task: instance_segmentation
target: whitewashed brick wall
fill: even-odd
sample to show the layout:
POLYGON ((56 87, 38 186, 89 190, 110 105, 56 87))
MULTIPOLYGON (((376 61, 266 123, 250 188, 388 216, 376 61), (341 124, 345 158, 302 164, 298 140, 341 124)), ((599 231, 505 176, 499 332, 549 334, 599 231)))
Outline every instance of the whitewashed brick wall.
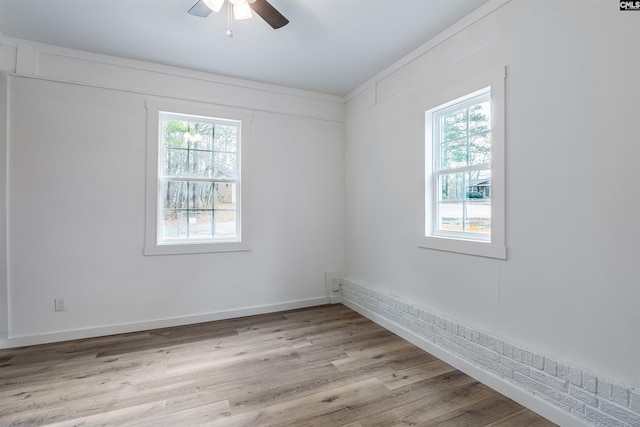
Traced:
POLYGON ((567 412, 577 418, 590 425, 612 427, 640 427, 640 391, 621 384, 614 383, 585 370, 576 368, 512 344, 454 321, 432 313, 401 300, 344 279, 341 288, 343 301, 356 305, 375 313, 459 357, 467 360, 480 368, 488 371, 567 412))

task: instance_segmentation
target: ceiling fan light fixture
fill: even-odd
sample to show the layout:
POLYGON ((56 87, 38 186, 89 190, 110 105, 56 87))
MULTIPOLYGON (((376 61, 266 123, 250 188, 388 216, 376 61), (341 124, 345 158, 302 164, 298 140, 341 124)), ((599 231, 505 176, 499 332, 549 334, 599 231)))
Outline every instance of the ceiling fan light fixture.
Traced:
POLYGON ((233 6, 234 18, 237 20, 249 19, 252 18, 252 12, 250 7, 246 0, 240 0, 242 1, 234 0, 229 0, 233 6))
POLYGON ((207 7, 209 7, 212 11, 216 12, 216 13, 220 11, 224 3, 224 0, 203 0, 203 1, 207 7))

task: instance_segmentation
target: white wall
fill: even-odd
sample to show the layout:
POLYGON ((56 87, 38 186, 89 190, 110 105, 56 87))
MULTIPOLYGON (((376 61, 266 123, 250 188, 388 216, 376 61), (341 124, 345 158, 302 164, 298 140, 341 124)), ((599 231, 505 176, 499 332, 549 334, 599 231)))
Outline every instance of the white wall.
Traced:
POLYGON ((8 182, 6 198, 8 210, 8 258, 8 285, 1 288, 9 295, 2 308, 9 313, 4 345, 9 346, 242 315, 327 302, 323 273, 344 269, 344 136, 342 99, 204 74, 5 39, 2 64, 16 74, 8 76, 8 182), (146 99, 156 97, 191 100, 246 109, 253 115, 251 169, 253 202, 252 223, 253 246, 250 252, 143 257, 145 221, 146 99), (66 298, 68 311, 55 313, 53 299, 66 298))
POLYGON ((349 281, 400 297, 404 300, 535 352, 631 386, 640 386, 640 291, 637 268, 640 258, 640 199, 637 195, 640 182, 638 131, 640 124, 640 15, 618 10, 618 3, 600 0, 514 0, 483 17, 477 13, 426 45, 421 52, 386 70, 351 95, 347 108, 346 147, 347 272, 349 281), (431 94, 470 71, 507 64, 507 231, 508 261, 503 261, 417 248, 420 159, 416 159, 424 110, 431 94))
POLYGON ((617 11, 617 3, 600 0, 513 0, 484 17, 477 13, 425 45, 423 53, 390 68, 349 97, 347 123, 343 126, 343 100, 333 97, 0 38, 0 71, 15 73, 0 85, 3 104, 8 102, 8 142, 0 135, 0 163, 8 149, 8 185, 0 185, 0 209, 6 201, 8 218, 0 227, 0 247, 8 233, 6 270, 0 279, 0 325, 4 344, 13 345, 264 311, 325 301, 323 272, 348 268, 348 280, 389 293, 538 353, 632 386, 640 387, 640 293, 636 266, 640 260, 638 137, 640 118, 640 27, 637 14, 617 11), (153 95, 244 108, 253 112, 254 243, 252 252, 180 256, 144 257, 145 99, 153 95), (416 248, 419 172, 418 149, 423 105, 437 88, 464 76, 467 69, 507 64, 507 238, 509 260, 501 261, 416 248), (67 298, 69 310, 60 314, 52 311, 54 297, 67 298), (346 198, 346 255, 343 246, 346 198))
POLYGON ((0 340, 6 338, 8 327, 8 302, 7 285, 7 246, 6 233, 7 229, 6 214, 6 193, 7 159, 6 155, 7 119, 7 105, 6 101, 7 97, 6 75, 0 71, 0 340))

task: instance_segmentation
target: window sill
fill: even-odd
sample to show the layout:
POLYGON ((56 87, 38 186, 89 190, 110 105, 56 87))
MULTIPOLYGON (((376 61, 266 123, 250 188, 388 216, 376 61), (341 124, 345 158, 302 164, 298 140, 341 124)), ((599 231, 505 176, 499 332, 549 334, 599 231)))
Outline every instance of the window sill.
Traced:
POLYGON ((144 247, 144 256, 167 255, 193 254, 210 253, 237 252, 248 251, 252 250, 248 242, 220 242, 216 243, 206 242, 201 243, 187 243, 165 244, 158 244, 144 247))
POLYGON ((486 242, 450 238, 427 236, 423 236, 418 243, 418 247, 423 248, 470 255, 506 260, 507 258, 507 246, 486 242))

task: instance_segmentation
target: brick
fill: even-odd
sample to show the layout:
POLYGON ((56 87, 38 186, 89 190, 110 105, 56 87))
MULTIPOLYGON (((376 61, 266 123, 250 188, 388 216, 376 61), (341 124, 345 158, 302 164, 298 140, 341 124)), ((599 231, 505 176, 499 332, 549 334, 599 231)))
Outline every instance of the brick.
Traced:
POLYGON ((453 341, 445 340, 443 340, 442 343, 443 347, 444 347, 450 350, 454 353, 460 355, 463 353, 464 349, 453 341))
POLYGON ((589 391, 593 393, 596 393, 597 389, 597 378, 593 375, 587 372, 583 372, 583 382, 582 387, 589 391))
MULTIPOLYGON (((597 380, 597 395, 606 399, 611 399, 612 389, 612 383, 606 381, 599 378, 597 380)), ((586 375, 585 373, 585 377, 586 379, 586 375)), ((587 388, 586 386, 585 389, 587 388)))
POLYGON ((472 351, 473 351, 474 345, 473 343, 461 337, 457 336, 452 336, 452 341, 457 344, 472 351))
POLYGON ((542 371, 539 371, 535 369, 531 369, 530 374, 531 378, 557 390, 563 392, 565 391, 566 381, 553 376, 547 374, 542 371))
POLYGON ((565 365, 561 364, 558 364, 557 375, 560 378, 564 380, 569 381, 570 379, 569 371, 569 367, 565 365))
POLYGON ((452 334, 451 332, 446 330, 439 327, 435 327, 434 329, 433 327, 433 332, 437 335, 438 335, 448 340, 451 340, 452 336, 452 334))
POLYGON ((587 405, 576 399, 574 399, 574 404, 571 405, 574 415, 576 413, 585 413, 587 405))
POLYGON ((442 317, 434 315, 434 324, 438 327, 444 330, 445 328, 446 321, 442 317))
POLYGON ((544 366, 543 370, 548 374, 553 376, 557 376, 558 365, 557 362, 547 358, 544 358, 544 366))
POLYGON ((488 348, 492 349, 494 348, 496 339, 493 337, 489 335, 487 335, 487 338, 485 343, 484 346, 488 348))
POLYGON ((500 354, 504 354, 504 343, 502 340, 496 339, 493 348, 493 350, 500 354))
POLYGON ((640 413, 640 390, 630 390, 630 395, 629 408, 634 411, 640 413))
POLYGON ((540 392, 545 393, 549 387, 535 380, 528 376, 523 375, 517 372, 514 372, 514 380, 518 383, 526 387, 527 389, 540 392))
POLYGON ((409 312, 412 316, 417 317, 417 315, 418 311, 416 307, 412 305, 410 305, 409 308, 409 312))
POLYGON ((472 340, 473 332, 470 328, 465 328, 464 334, 464 338, 467 340, 471 341, 472 340))
POLYGON ((487 368, 491 371, 499 375, 503 374, 502 373, 503 367, 496 361, 490 359, 486 357, 479 355, 478 355, 475 361, 479 364, 487 368))
POLYGON ((541 393, 534 393, 537 397, 546 401, 562 409, 567 412, 571 412, 571 406, 566 404, 559 400, 541 393))
POLYGON ((598 402, 596 395, 586 390, 576 386, 570 384, 569 389, 569 395, 591 406, 596 407, 598 402))
POLYGON ((514 379, 514 370, 507 367, 506 367, 502 369, 502 376, 507 379, 512 380, 514 379))
POLYGON ((586 418, 589 423, 594 424, 598 426, 611 427, 629 427, 629 425, 613 418, 608 415, 603 413, 595 408, 591 408, 587 406, 585 412, 586 418))
POLYGON ((534 379, 515 372, 514 375, 514 381, 533 391, 533 394, 567 411, 571 411, 573 409, 580 412, 584 412, 586 407, 584 403, 564 393, 546 385, 534 379))
POLYGON ((613 383, 611 400, 616 403, 624 406, 628 406, 629 402, 629 390, 622 386, 613 383))
POLYGON ((420 332, 420 335, 424 337, 428 340, 432 342, 435 342, 435 338, 436 338, 435 334, 429 330, 425 328, 422 328, 420 332))
POLYGON ((520 373, 529 377, 530 367, 521 363, 506 357, 500 357, 500 364, 507 368, 520 373))
POLYGON ((436 328, 433 324, 425 322, 424 322, 422 326, 423 326, 423 329, 429 331, 432 335, 434 332, 434 331, 436 328))
POLYGON ((520 348, 514 347, 514 359, 529 366, 531 366, 532 360, 532 354, 529 352, 520 348))
POLYGON ((544 357, 540 355, 536 354, 532 354, 532 361, 530 365, 535 368, 541 370, 543 369, 544 365, 544 357))
POLYGON ((396 300, 395 301, 394 307, 401 311, 402 312, 409 312, 410 310, 410 305, 402 301, 396 300))
POLYGON ((485 358, 486 358, 495 362, 498 362, 500 358, 500 355, 492 350, 489 349, 480 345, 475 344, 473 350, 474 351, 478 354, 485 358))
POLYGON ((452 333, 458 335, 459 335, 459 332, 460 324, 456 322, 452 322, 452 333))
POLYGON ((574 412, 585 413, 586 407, 588 405, 586 405, 582 402, 574 398, 570 397, 566 397, 565 399, 570 401, 570 405, 572 409, 574 412))
POLYGON ((431 313, 421 309, 418 312, 418 317, 424 321, 427 322, 431 323, 432 321, 432 315, 431 313))
POLYGON ((505 343, 504 344, 504 349, 503 354, 508 357, 510 358, 514 358, 514 348, 511 344, 505 343))
POLYGON ((628 409, 607 401, 600 401, 600 407, 601 411, 617 419, 627 423, 633 426, 640 426, 640 414, 633 412, 628 409))
POLYGON ((466 340, 471 341, 472 341, 473 337, 473 329, 469 328, 470 327, 465 327, 465 328, 460 330, 461 334, 466 340))
POLYGON ((456 334, 457 336, 458 330, 458 323, 454 322, 450 320, 447 320, 445 324, 445 329, 451 333, 452 334, 456 334))
POLYGON ((485 345, 487 340, 487 336, 483 333, 477 331, 473 331, 472 336, 472 341, 476 343, 481 345, 485 345))
POLYGON ((517 347, 513 347, 513 359, 519 362, 522 362, 522 357, 523 351, 522 349, 517 347))

